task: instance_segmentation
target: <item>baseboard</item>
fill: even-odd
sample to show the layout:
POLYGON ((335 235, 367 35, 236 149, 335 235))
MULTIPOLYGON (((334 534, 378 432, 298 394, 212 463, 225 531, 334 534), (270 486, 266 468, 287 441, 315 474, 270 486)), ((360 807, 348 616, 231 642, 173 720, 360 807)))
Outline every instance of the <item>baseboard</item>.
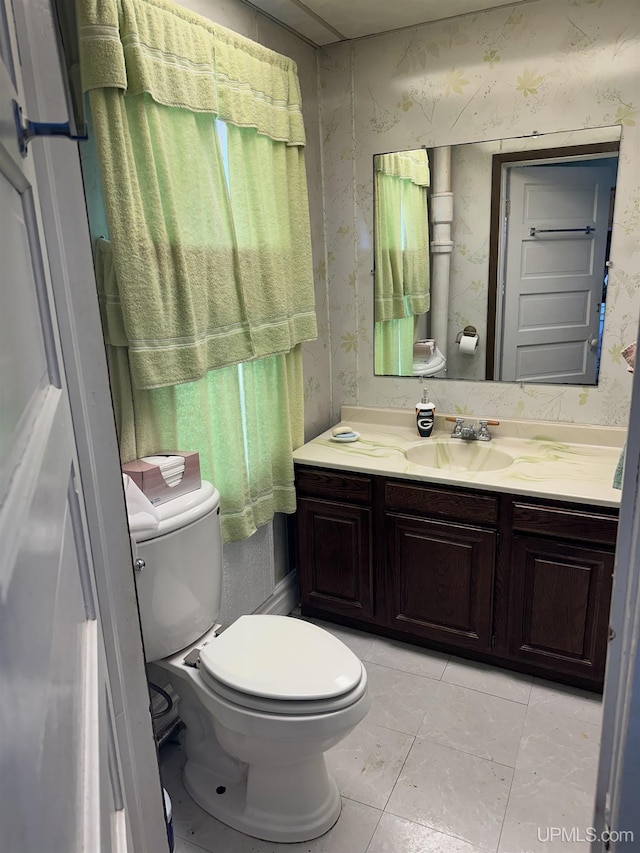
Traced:
POLYGON ((288 615, 299 603, 298 596, 297 571, 292 571, 278 583, 270 597, 253 612, 257 614, 288 615))

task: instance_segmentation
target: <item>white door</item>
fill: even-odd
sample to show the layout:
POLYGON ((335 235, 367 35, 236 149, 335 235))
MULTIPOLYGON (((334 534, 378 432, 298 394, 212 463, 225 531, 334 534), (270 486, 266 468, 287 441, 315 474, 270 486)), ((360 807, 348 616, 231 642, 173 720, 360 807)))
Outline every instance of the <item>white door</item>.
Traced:
POLYGON ((502 380, 554 383, 596 384, 600 313, 605 265, 611 187, 615 181, 615 173, 609 164, 585 166, 557 164, 548 166, 535 165, 508 169, 509 216, 507 222, 504 280, 503 328, 501 374, 502 380))
POLYGON ((11 102, 24 103, 21 62, 27 61, 26 45, 17 43, 13 10, 8 0, 0 0, 0 674, 0 848, 7 853, 112 853, 133 849, 131 828, 123 794, 121 762, 100 611, 72 419, 33 159, 19 154, 11 102))

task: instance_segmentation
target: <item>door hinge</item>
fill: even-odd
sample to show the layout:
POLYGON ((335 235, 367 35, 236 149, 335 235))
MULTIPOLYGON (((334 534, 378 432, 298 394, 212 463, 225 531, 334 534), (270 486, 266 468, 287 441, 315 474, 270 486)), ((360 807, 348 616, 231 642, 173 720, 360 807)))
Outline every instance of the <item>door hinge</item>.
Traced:
POLYGON ((505 216, 507 219, 510 215, 511 199, 507 198, 505 202, 505 216))
POLYGON ((610 840, 611 832, 610 828, 611 824, 611 819, 610 796, 608 790, 605 797, 605 802, 603 820, 603 835, 606 840, 604 841, 603 848, 606 851, 610 850, 610 840))

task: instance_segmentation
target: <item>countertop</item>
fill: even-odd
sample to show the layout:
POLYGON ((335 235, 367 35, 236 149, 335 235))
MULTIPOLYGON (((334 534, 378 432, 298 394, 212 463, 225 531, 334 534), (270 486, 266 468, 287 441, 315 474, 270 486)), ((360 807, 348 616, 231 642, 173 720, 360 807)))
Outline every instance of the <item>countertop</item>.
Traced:
MULTIPOLYGON (((297 449, 293 455, 294 463, 464 487, 608 507, 619 508, 621 492, 612 487, 612 481, 626 435, 626 429, 547 422, 502 419, 499 425, 490 427, 492 438, 491 442, 470 442, 449 438, 453 427, 444 414, 437 414, 431 438, 418 438, 416 431, 414 411, 347 406, 342 408, 340 424, 349 424, 360 436, 353 443, 341 443, 331 440, 332 428, 297 449), (478 459, 479 470, 450 470, 446 467, 426 467, 412 460, 413 448, 428 444, 436 445, 437 464, 447 465, 451 453, 458 455, 462 443, 475 445, 461 451, 478 459), (484 470, 482 457, 495 458, 496 451, 509 457, 510 464, 497 470, 484 470)), ((465 423, 478 423, 474 417, 465 423)))

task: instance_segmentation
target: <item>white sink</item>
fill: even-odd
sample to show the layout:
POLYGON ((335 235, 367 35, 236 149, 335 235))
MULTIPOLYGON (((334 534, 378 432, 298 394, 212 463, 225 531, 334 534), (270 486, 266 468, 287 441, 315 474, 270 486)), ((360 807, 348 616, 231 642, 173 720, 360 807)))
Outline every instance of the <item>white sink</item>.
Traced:
POLYGON ((443 441, 431 441, 427 440, 406 450, 407 459, 413 463, 422 466, 436 469, 463 472, 493 471, 503 469, 511 465, 514 460, 511 456, 493 446, 491 442, 475 441, 469 441, 461 439, 451 439, 443 441))

